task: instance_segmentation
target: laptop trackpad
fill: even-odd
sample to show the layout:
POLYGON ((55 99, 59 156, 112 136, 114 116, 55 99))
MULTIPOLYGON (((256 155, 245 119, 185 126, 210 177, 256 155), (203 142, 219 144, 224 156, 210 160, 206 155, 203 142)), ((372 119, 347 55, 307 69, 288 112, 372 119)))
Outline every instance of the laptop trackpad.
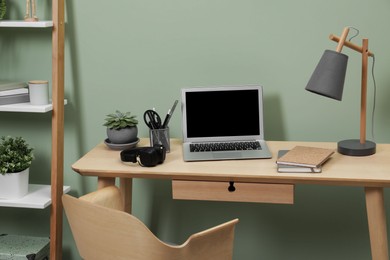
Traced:
POLYGON ((213 158, 217 159, 221 159, 236 158, 240 158, 242 157, 242 153, 240 152, 220 152, 216 153, 213 153, 213 158))

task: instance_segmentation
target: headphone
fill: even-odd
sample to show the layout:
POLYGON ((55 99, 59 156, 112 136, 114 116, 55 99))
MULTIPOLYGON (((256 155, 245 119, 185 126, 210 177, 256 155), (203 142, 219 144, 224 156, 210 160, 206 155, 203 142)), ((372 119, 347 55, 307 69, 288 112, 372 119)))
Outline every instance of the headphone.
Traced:
POLYGON ((166 149, 161 145, 156 145, 152 147, 140 147, 123 150, 120 154, 121 160, 122 162, 127 163, 129 162, 134 163, 138 162, 140 166, 147 167, 153 167, 164 162, 166 155, 166 149))

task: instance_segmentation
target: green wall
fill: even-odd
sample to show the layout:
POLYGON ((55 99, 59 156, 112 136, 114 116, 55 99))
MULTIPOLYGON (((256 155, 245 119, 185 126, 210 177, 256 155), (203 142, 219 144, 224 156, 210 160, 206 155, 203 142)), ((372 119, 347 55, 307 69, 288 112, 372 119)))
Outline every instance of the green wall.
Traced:
MULTIPOLYGON (((360 46, 362 37, 370 38, 369 47, 376 56, 375 72, 377 87, 375 119, 375 140, 379 143, 389 143, 390 75, 389 45, 390 2, 386 0, 363 1, 359 0, 329 1, 307 0, 286 1, 246 0, 191 0, 99 1, 85 0, 81 1, 67 0, 66 4, 65 93, 68 103, 65 110, 65 184, 72 187, 72 195, 78 196, 96 188, 96 178, 80 176, 71 170, 71 164, 105 138, 104 117, 117 109, 132 112, 140 118, 139 135, 147 138, 147 128, 141 120, 143 111, 152 107, 164 114, 175 99, 179 99, 180 88, 194 86, 249 84, 257 83, 264 86, 265 106, 265 130, 267 140, 335 141, 359 137, 360 55, 345 47, 344 53, 350 55, 343 102, 339 102, 308 93, 304 88, 324 49, 335 49, 336 44, 328 39, 329 33, 340 35, 344 26, 353 26, 360 29, 360 35, 352 40, 360 46)), ((294 205, 172 201, 169 181, 135 180, 133 213, 142 220, 161 238, 180 243, 190 234, 236 217, 241 218, 236 230, 234 259, 370 259, 370 251, 363 188, 297 185, 294 205)), ((0 78, 25 80, 36 79, 51 79, 51 40, 50 29, 22 29, 0 28, 0 78)), ((36 148, 36 157, 31 170, 31 183, 50 183, 50 113, 43 115, 12 113, 0 113, 0 135, 22 135, 36 148)), ((49 209, 39 210, 0 208, 0 232, 45 236, 49 234, 49 209)), ((64 260, 79 259, 67 223, 64 219, 64 260)), ((9 1, 10 18, 21 19, 24 11, 23 2, 9 1)), ((171 119, 171 136, 181 138, 180 108, 171 119)), ((373 81, 370 75, 368 99, 369 119, 368 136, 371 140, 371 114, 373 103, 373 81)), ((41 18, 50 19, 50 1, 38 1, 38 11, 41 18)), ((390 215, 389 195, 386 190, 386 208, 390 215)))

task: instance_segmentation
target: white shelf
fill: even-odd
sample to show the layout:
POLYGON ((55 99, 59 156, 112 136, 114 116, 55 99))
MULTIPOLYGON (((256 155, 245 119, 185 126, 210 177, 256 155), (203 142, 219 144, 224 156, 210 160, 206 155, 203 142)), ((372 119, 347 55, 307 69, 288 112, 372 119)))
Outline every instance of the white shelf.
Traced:
MULTIPOLYGON (((52 110, 53 108, 52 104, 44 105, 32 105, 28 102, 29 103, 20 103, 5 105, 0 105, 0 111, 7 112, 25 112, 40 113, 44 113, 52 110)), ((67 104, 67 100, 65 98, 64 103, 65 106, 67 104)))
POLYGON ((0 21, 0 27, 31 27, 38 28, 53 27, 53 21, 43 21, 29 22, 18 20, 2 20, 4 21, 0 21))
MULTIPOLYGON (((0 199, 0 206, 3 207, 29 208, 43 209, 51 205, 51 186, 47 185, 29 184, 29 189, 28 194, 21 198, 12 200, 0 199)), ((70 186, 64 186, 63 191, 65 193, 70 192, 70 186)))

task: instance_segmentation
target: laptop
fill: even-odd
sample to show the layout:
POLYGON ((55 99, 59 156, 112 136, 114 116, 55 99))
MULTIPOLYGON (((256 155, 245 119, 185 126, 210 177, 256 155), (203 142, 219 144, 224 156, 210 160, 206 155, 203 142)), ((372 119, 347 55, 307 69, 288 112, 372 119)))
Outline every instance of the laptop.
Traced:
POLYGON ((181 90, 182 112, 183 150, 184 161, 225 160, 252 159, 271 158, 272 156, 264 138, 263 109, 263 95, 262 86, 258 85, 242 85, 240 86, 226 86, 206 87, 184 88, 181 90))

